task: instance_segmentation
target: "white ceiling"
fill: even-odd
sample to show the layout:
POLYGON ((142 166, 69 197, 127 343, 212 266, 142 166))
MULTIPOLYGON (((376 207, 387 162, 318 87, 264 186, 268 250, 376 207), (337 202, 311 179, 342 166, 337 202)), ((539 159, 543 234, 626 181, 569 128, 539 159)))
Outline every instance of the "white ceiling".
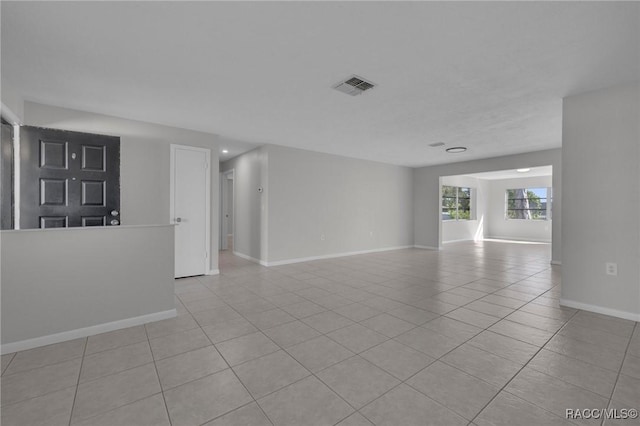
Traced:
POLYGON ((552 166, 541 166, 539 167, 531 167, 528 172, 518 172, 516 169, 476 173, 465 175, 465 176, 483 179, 492 180, 509 179, 520 178, 543 177, 552 176, 552 166))
POLYGON ((215 133, 229 140, 246 141, 246 147, 269 143, 409 166, 427 165, 560 147, 562 97, 639 79, 640 73, 640 4, 636 2, 106 2, 2 2, 2 85, 9 85, 28 100, 215 133), (376 88, 353 98, 331 89, 332 84, 355 73, 378 84, 376 88), (460 145, 470 148, 465 154, 446 155, 443 148, 460 145), (446 147, 430 148, 427 144, 443 141, 446 147))

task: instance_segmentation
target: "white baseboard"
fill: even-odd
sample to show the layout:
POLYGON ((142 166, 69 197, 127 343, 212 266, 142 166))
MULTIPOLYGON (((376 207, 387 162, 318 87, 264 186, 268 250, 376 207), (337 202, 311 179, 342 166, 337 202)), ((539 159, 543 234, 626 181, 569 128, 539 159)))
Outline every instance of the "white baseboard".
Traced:
POLYGON ((467 242, 471 241, 474 242, 477 240, 471 239, 458 239, 454 240, 442 241, 443 244, 453 243, 462 242, 467 242))
POLYGON ((500 236, 488 236, 483 239, 487 239, 506 240, 521 241, 525 242, 529 242, 548 243, 548 244, 552 243, 552 241, 547 239, 525 238, 514 237, 500 236))
POLYGON ((367 254, 388 251, 411 248, 415 247, 412 245, 405 246, 389 247, 376 249, 348 252, 339 253, 324 255, 289 259, 271 262, 260 262, 265 266, 279 266, 289 264, 305 262, 309 261, 320 260, 344 257, 356 255, 367 254))
POLYGON ((176 308, 171 310, 163 311, 125 319, 72 330, 20 341, 3 344, 1 345, 0 354, 4 354, 16 352, 66 341, 89 336, 157 321, 175 317, 177 314, 176 308))
POLYGON ((561 266, 562 264, 562 262, 561 261, 551 260, 550 263, 552 265, 556 265, 561 266))
POLYGON ((265 261, 251 257, 245 254, 236 251, 232 251, 234 255, 249 261, 260 264, 264 266, 268 266, 265 261))
POLYGON ((218 269, 211 269, 204 275, 209 275, 207 276, 214 275, 218 275, 220 274, 220 270, 218 269))
POLYGON ((429 246, 419 245, 415 245, 412 247, 420 249, 433 250, 441 250, 441 248, 437 247, 429 246))
POLYGON ((640 321, 640 313, 636 313, 624 311, 619 310, 575 301, 560 298, 559 302, 561 306, 565 306, 571 308, 583 310, 624 319, 634 321, 640 321))

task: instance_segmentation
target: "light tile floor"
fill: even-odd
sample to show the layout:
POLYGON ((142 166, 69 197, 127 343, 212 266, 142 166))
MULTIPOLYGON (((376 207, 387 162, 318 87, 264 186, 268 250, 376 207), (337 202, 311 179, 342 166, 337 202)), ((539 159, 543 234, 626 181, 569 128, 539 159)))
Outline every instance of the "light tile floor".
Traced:
MULTIPOLYGON (((266 268, 223 253, 220 276, 182 279, 175 282, 177 318, 2 356, 2 425, 298 425, 526 425, 603 424, 602 420, 566 420, 566 408, 640 408, 640 327, 633 322, 558 306, 560 276, 558 268, 549 266, 549 245, 484 242, 450 244, 441 252, 412 249, 266 268)), ((638 420, 604 422, 606 424, 640 425, 638 420)))

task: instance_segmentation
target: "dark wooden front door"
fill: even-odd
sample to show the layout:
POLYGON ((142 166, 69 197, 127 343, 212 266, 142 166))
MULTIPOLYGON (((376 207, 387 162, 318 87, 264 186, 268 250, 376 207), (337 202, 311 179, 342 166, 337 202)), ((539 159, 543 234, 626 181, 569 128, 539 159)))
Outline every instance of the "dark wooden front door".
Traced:
POLYGON ((93 226, 114 226, 121 224, 120 207, 120 139, 116 137, 26 126, 20 127, 20 179, 20 229, 93 226))

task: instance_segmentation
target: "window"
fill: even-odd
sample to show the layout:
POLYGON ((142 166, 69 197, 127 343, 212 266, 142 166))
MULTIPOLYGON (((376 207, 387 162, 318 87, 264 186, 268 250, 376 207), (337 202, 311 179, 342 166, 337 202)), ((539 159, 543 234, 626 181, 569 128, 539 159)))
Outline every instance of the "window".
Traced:
POLYGON ((472 218, 471 203, 471 188, 448 186, 442 186, 442 220, 469 220, 472 218))
POLYGON ((547 220, 550 216, 550 206, 548 202, 549 188, 519 188, 515 189, 506 189, 506 219, 541 220, 547 220))

